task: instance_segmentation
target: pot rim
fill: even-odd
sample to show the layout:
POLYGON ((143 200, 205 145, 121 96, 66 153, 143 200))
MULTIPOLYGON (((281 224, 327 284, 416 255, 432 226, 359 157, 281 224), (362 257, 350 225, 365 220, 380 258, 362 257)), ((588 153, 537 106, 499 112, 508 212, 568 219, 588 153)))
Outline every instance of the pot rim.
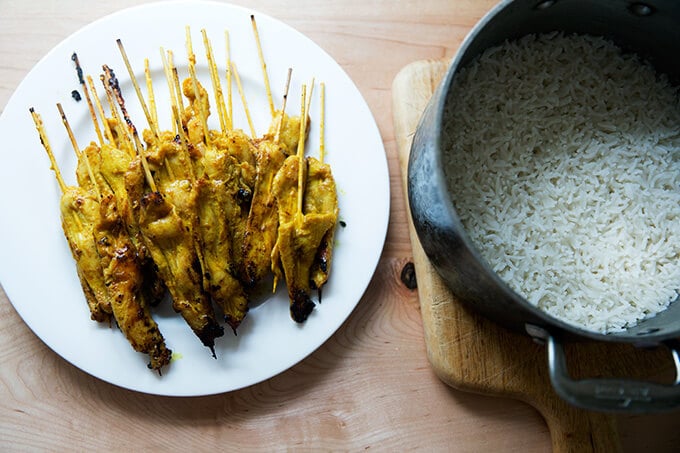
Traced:
MULTIPOLYGON (((566 334, 570 337, 579 340, 586 339, 607 342, 631 343, 646 346, 656 345, 677 338, 680 333, 677 329, 667 329, 660 334, 648 333, 643 335, 628 332, 634 325, 622 331, 602 333, 586 329, 567 322, 548 313, 534 305, 508 285, 490 266, 469 236, 458 215, 449 190, 442 164, 442 140, 441 135, 445 109, 452 84, 464 58, 479 33, 483 29, 501 12, 513 4, 517 0, 502 0, 483 16, 464 38, 450 63, 438 88, 439 96, 432 98, 435 102, 433 115, 437 132, 432 140, 433 149, 436 150, 435 155, 434 178, 440 195, 445 203, 446 212, 453 221, 461 225, 460 231, 456 233, 460 238, 464 247, 478 262, 490 278, 507 297, 540 320, 539 329, 530 322, 525 323, 525 332, 536 339, 544 340, 540 329, 544 329, 551 335, 566 334)), ((680 303, 680 297, 676 297, 669 306, 657 315, 669 309, 673 304, 680 303)), ((637 322, 643 322, 646 317, 637 322)))

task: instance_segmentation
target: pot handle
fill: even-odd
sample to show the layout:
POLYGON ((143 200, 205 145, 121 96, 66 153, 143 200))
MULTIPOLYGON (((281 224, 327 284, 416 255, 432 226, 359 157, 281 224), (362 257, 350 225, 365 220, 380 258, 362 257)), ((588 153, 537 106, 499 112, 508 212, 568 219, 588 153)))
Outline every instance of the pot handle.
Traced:
POLYGON ((677 344, 665 343, 672 355, 676 370, 675 383, 668 385, 650 382, 615 378, 574 380, 569 375, 563 345, 554 335, 547 334, 545 338, 547 351, 549 374, 552 385, 559 396, 572 405, 589 410, 604 412, 646 413, 668 411, 680 408, 680 356, 677 344))

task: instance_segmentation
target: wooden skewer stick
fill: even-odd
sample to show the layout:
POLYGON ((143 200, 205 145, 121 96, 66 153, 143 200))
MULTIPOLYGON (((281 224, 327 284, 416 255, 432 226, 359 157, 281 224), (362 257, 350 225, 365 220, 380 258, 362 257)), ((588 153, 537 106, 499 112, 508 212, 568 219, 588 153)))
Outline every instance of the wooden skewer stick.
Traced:
POLYGON ((231 58, 230 51, 230 45, 229 32, 225 29, 225 38, 226 60, 226 69, 227 91, 227 107, 228 119, 229 121, 228 126, 229 130, 232 130, 234 126, 233 123, 233 115, 232 82, 231 58))
POLYGON ((171 66, 172 78, 178 97, 177 97, 180 119, 184 118, 185 112, 184 106, 182 98, 182 92, 179 79, 178 71, 176 67, 171 66))
POLYGON ((179 77, 177 69, 174 64, 174 55, 172 51, 168 49, 167 54, 167 62, 169 70, 169 80, 174 88, 170 88, 171 92, 175 93, 174 101, 178 107, 178 111, 180 120, 180 125, 182 119, 184 116, 184 106, 181 89, 179 81, 179 77))
MULTIPOLYGON (((180 137, 180 141, 183 149, 188 155, 188 150, 187 145, 188 141, 186 135, 182 122, 181 93, 178 93, 179 87, 178 77, 176 68, 172 67, 170 62, 172 57, 172 51, 167 51, 167 59, 165 51, 161 48, 161 55, 167 83, 170 95, 171 115, 174 132, 180 137)), ((166 165, 170 177, 173 181, 175 178, 169 164, 166 159, 166 165)))
POLYGON ((172 54, 169 50, 167 59, 165 53, 161 47, 161 55, 169 91, 173 126, 175 133, 180 136, 183 145, 186 146, 186 137, 184 129, 182 125, 181 93, 176 92, 179 87, 178 78, 176 68, 170 67, 170 58, 172 54))
POLYGON ((300 120, 305 122, 305 134, 306 132, 306 119, 309 113, 312 97, 313 90, 315 85, 315 80, 313 77, 312 80, 309 86, 309 93, 306 95, 307 97, 305 113, 305 117, 304 115, 300 120))
MULTIPOLYGON (((171 106, 174 106, 173 113, 179 115, 179 109, 177 108, 178 102, 177 97, 182 95, 177 93, 174 83, 174 79, 173 72, 170 66, 169 60, 163 48, 161 46, 160 51, 162 63, 170 97, 171 106)), ((179 129, 181 129, 181 118, 179 122, 175 121, 175 118, 173 118, 173 131, 177 134, 179 133, 179 129), (180 126, 178 129, 177 124, 179 124, 180 126)))
POLYGON ((147 94, 149 101, 149 107, 152 121, 157 130, 159 130, 158 123, 158 118, 157 109, 156 105, 152 79, 149 64, 149 59, 145 57, 144 64, 145 80, 146 82, 147 94))
POLYGON ((321 82, 320 85, 320 121, 319 130, 320 138, 319 153, 320 155, 319 159, 322 164, 324 163, 325 153, 325 83, 321 82))
POLYGON ((35 125, 40 137, 41 143, 48 155, 51 164, 51 168, 54 172, 59 186, 63 194, 66 191, 67 187, 64 181, 58 166, 46 133, 41 116, 31 107, 29 111, 33 119, 35 125))
MULTIPOLYGON (((51 164, 50 168, 54 171, 61 193, 65 194, 68 188, 64 181, 58 166, 46 133, 41 116, 35 111, 33 107, 29 107, 29 111, 32 117, 37 130, 39 134, 42 145, 48 155, 51 164)), ((83 226, 81 218, 74 213, 72 213, 73 219, 77 224, 79 229, 82 230, 83 226)))
POLYGON ((274 143, 279 143, 280 137, 281 132, 283 125, 289 90, 292 72, 292 68, 289 68, 287 72, 287 78, 283 98, 282 104, 281 115, 278 122, 276 131, 274 139, 274 143))
POLYGON ((136 151, 140 158, 147 182, 149 186, 153 192, 157 192, 158 190, 152 175, 149 168, 147 160, 143 152, 143 147, 139 138, 136 128, 130 122, 128 126, 132 129, 132 133, 134 138, 135 147, 136 151))
POLYGON ((258 54, 263 75, 266 92, 272 118, 274 117, 275 113, 275 109, 272 96, 269 80, 267 73, 267 69, 265 60, 263 54, 261 43, 257 26, 256 21, 254 15, 251 15, 250 17, 258 52, 258 54))
POLYGON ((235 63, 231 62, 232 69, 237 85, 247 119, 251 133, 251 137, 256 137, 256 133, 249 110, 247 104, 244 91, 242 87, 241 82, 235 63))
POLYGON ((204 134, 205 142, 207 146, 211 146, 210 132, 207 123, 207 112, 204 111, 203 104, 200 97, 200 92, 198 86, 198 82, 195 69, 196 60, 192 44, 190 29, 187 25, 186 30, 186 43, 188 58, 188 67, 194 93, 194 99, 198 109, 199 118, 204 134))
MULTIPOLYGON (((81 156, 81 152, 74 135, 61 104, 57 103, 56 105, 60 115, 63 124, 67 132, 70 142, 78 160, 81 156)), ((88 164, 88 172, 91 173, 91 169, 88 164)))
POLYGON ((298 165, 298 191, 296 221, 300 221, 302 217, 303 204, 304 178, 304 174, 303 170, 306 126, 307 107, 306 96, 306 85, 302 84, 301 107, 301 116, 298 145, 297 149, 298 165))
POLYGON ((87 76, 87 83, 92 95, 95 100, 95 104, 100 117, 102 118, 102 123, 104 128, 104 132, 107 138, 112 145, 116 143, 107 120, 101 103, 94 84, 93 80, 91 76, 87 76))
MULTIPOLYGON (((149 60, 145 58, 145 75, 147 91, 147 94, 149 98, 149 105, 151 117, 151 120, 156 131, 159 131, 157 136, 155 137, 160 138, 160 128, 158 125, 158 119, 152 79, 149 67, 149 60)), ((173 171, 167 158, 164 158, 164 166, 170 177, 173 181, 175 179, 173 171)), ((174 94, 171 90, 171 103, 174 94)), ((164 61, 164 71, 166 67, 164 61)), ((167 76, 167 70, 166 72, 166 78, 167 76)))
MULTIPOLYGON (((97 137, 100 144, 103 144, 103 137, 102 132, 99 125, 91 98, 83 76, 83 71, 78 58, 77 54, 74 52, 71 57, 75 64, 79 82, 84 93, 88 106, 97 137)), ((106 118, 102 118, 104 122, 106 118)))
POLYGON ((208 62, 215 100, 222 133, 226 133, 228 129, 228 122, 226 106, 225 106, 223 93, 218 72, 213 53, 212 46, 208 37, 205 29, 202 29, 201 32, 208 62))
POLYGON ((155 137, 158 138, 159 136, 159 132, 157 126, 154 122, 147 106, 133 70, 131 66, 121 40, 117 39, 116 41, 121 54, 138 98, 150 128, 155 137))
POLYGON ((101 194, 88 157, 86 152, 81 152, 76 140, 75 136, 65 114, 61 104, 57 103, 57 108, 60 114, 61 119, 71 143, 73 149, 78 159, 84 159, 89 178, 95 190, 97 197, 101 199, 101 194))
MULTIPOLYGON (((115 123, 120 126, 124 124, 119 115, 115 100, 114 95, 105 75, 100 75, 100 79, 104 87, 106 96, 109 106, 110 111, 115 123)), ((131 156, 135 155, 134 145, 126 131, 126 127, 119 127, 118 134, 118 143, 115 139, 111 142, 119 147, 123 147, 128 151, 131 156)), ((124 116, 127 113, 123 112, 124 116)))

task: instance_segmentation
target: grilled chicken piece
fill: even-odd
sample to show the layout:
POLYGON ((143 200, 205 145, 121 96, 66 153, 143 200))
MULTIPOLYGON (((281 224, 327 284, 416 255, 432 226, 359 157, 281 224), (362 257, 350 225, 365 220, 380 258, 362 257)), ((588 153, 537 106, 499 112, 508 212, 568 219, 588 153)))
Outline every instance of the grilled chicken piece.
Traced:
POLYGON ((129 181, 126 181, 126 175, 131 171, 137 171, 132 163, 133 159, 129 153, 109 144, 103 144, 99 152, 100 159, 99 166, 99 172, 115 196, 118 212, 122 219, 133 246, 138 256, 143 277, 142 288, 144 298, 150 305, 155 306, 161 301, 166 292, 166 286, 158 274, 156 266, 147 250, 140 230, 135 212, 135 205, 139 203, 140 194, 143 189, 143 179, 139 179, 134 183, 139 187, 129 187, 129 181))
MULTIPOLYGON (((151 170, 154 174, 154 179, 162 185, 170 183, 177 179, 183 179, 190 180, 195 177, 195 173, 193 169, 195 159, 185 149, 178 136, 170 131, 162 131, 157 139, 150 130, 144 130, 143 135, 146 145, 145 156, 151 170)), ((188 148, 192 149, 193 145, 188 148)))
POLYGON ((225 167, 231 168, 232 173, 236 166, 236 175, 232 174, 224 177, 226 191, 231 195, 230 203, 225 204, 225 213, 230 235, 231 267, 233 274, 240 278, 243 267, 243 259, 242 248, 252 199, 256 176, 256 155, 257 151, 250 138, 242 130, 234 130, 225 135, 218 137, 214 140, 215 148, 230 157, 225 159, 225 167))
POLYGON ((272 192, 272 185, 274 177, 280 168, 286 157, 280 146, 273 142, 266 140, 258 144, 257 164, 256 168, 257 174, 248 218, 244 235, 242 248, 243 260, 242 279, 246 286, 251 287, 264 278, 271 268, 271 252, 276 240, 278 218, 275 198, 272 192))
POLYGON ((321 162, 315 158, 311 157, 307 159, 308 165, 308 171, 303 209, 306 214, 331 214, 334 218, 331 228, 323 236, 311 269, 311 287, 320 291, 323 286, 327 281, 330 272, 336 225, 339 212, 336 185, 329 165, 321 162))
POLYGON ((163 337, 149 310, 148 302, 144 298, 141 292, 143 281, 143 275, 136 250, 128 235, 123 221, 118 212, 115 196, 110 192, 103 196, 100 205, 100 222, 96 225, 94 235, 101 260, 107 287, 112 300, 112 310, 118 326, 135 351, 148 354, 150 359, 149 368, 160 371, 163 366, 169 364, 172 352, 167 348, 163 337))
POLYGON ((203 178, 198 182, 199 188, 199 208, 200 230, 203 247, 205 287, 215 302, 221 307, 225 320, 230 326, 234 333, 244 318, 248 309, 248 300, 243 287, 234 272, 232 265, 231 237, 225 205, 230 203, 230 194, 225 191, 228 181, 203 178))
POLYGON ((323 248, 337 221, 337 199, 335 193, 335 185, 327 182, 322 186, 318 180, 320 175, 329 176, 321 171, 317 160, 310 158, 303 160, 303 200, 309 197, 308 191, 311 186, 318 195, 322 194, 327 200, 323 203, 303 203, 302 207, 308 211, 301 211, 298 202, 298 184, 300 160, 298 156, 289 156, 274 180, 273 190, 278 206, 279 221, 277 241, 272 252, 272 268, 276 281, 284 277, 287 285, 290 303, 290 311, 292 319, 299 323, 304 322, 312 311, 315 305, 310 296, 318 263, 319 250, 323 248))
POLYGON ((110 322, 112 314, 111 303, 104 279, 104 275, 94 238, 94 228, 99 218, 99 203, 94 192, 75 186, 68 186, 62 195, 60 205, 63 230, 76 265, 77 271, 86 299, 90 312, 91 319, 100 322, 110 322))
POLYGON ((240 242, 235 242, 234 237, 242 237, 248 210, 243 209, 244 197, 251 189, 244 183, 243 170, 239 162, 234 156, 242 153, 242 133, 237 132, 228 134, 216 147, 206 147, 203 157, 205 176, 198 181, 199 193, 198 205, 199 209, 200 233, 203 251, 206 288, 217 304, 221 306, 225 320, 235 332, 245 316, 248 309, 248 301, 245 290, 238 278, 238 270, 234 250, 240 251, 240 242))
POLYGON ((77 162, 76 171, 76 178, 79 186, 87 190, 92 190, 96 192, 95 185, 96 183, 96 187, 105 187, 107 184, 100 173, 97 171, 101 164, 100 147, 94 143, 90 143, 86 148, 82 150, 77 162), (88 162, 92 173, 91 175, 88 169, 88 162))
MULTIPOLYGON (((178 168, 179 160, 191 160, 191 167, 182 162, 184 168, 193 168, 193 175, 196 192, 196 222, 193 226, 203 275, 204 289, 222 309, 225 320, 234 331, 245 317, 248 307, 248 302, 245 291, 238 278, 234 247, 237 242, 239 252, 252 191, 252 183, 245 184, 246 179, 254 179, 254 169, 255 155, 252 143, 240 130, 223 134, 213 131, 206 131, 204 121, 210 113, 207 92, 200 83, 188 78, 183 81, 183 93, 190 102, 181 119, 188 143, 182 144, 178 137, 169 144, 161 144, 158 148, 163 151, 162 156, 164 163, 173 169, 178 168)), ((161 143, 167 143, 169 138, 162 134, 161 143)), ((184 212, 182 218, 190 218, 192 213, 184 212)), ((176 208, 182 210, 173 199, 176 208)))
POLYGON ((195 87, 192 78, 188 77, 182 82, 182 91, 184 95, 189 101, 189 105, 185 108, 182 122, 187 132, 189 142, 195 145, 200 144, 205 142, 205 133, 200 115, 204 115, 206 120, 210 114, 210 108, 208 94, 204 87, 197 80, 195 87), (198 99, 196 96, 198 93, 198 99))
POLYGON ((276 241, 278 220, 276 201, 272 191, 273 180, 288 155, 297 148, 300 137, 300 117, 290 117, 283 112, 277 111, 274 116, 268 133, 256 143, 258 150, 256 157, 256 177, 252 200, 242 247, 243 261, 241 278, 247 287, 252 287, 266 275, 271 268, 271 252, 276 241))
MULTIPOLYGON (((173 300, 173 307, 185 320, 204 345, 210 348, 214 355, 215 338, 222 336, 224 332, 222 327, 217 323, 211 302, 203 289, 200 261, 196 252, 193 234, 190 223, 181 217, 177 209, 160 192, 148 192, 142 196, 140 206, 140 227, 147 242, 147 247, 158 267, 159 273, 167 285, 173 300)), ((176 192, 182 192, 181 184, 176 192)))
MULTIPOLYGON (((300 116, 290 116, 278 109, 275 113, 267 134, 266 133, 265 139, 273 141, 276 136, 277 130, 279 130, 279 121, 283 121, 280 127, 279 140, 282 150, 286 155, 295 154, 300 136, 300 116)), ((305 130, 308 130, 309 122, 309 118, 307 118, 307 124, 305 130)))

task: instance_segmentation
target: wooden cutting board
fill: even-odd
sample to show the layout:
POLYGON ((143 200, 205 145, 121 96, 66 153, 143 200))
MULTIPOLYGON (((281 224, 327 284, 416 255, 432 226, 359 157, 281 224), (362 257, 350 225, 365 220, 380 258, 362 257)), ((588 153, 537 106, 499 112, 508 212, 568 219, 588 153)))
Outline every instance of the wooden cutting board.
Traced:
MULTIPOLYGON (((472 312, 456 300, 431 265, 421 247, 409 216, 409 226, 428 358, 437 375, 447 384, 459 390, 520 399, 536 408, 546 420, 552 438, 553 452, 613 452, 621 450, 615 416, 581 410, 567 404, 556 395, 549 381, 545 348, 536 344, 527 336, 511 332, 472 312)), ((607 377, 658 378, 672 374, 672 364, 663 350, 641 351, 630 346, 595 343, 580 343, 566 346, 570 371, 573 377, 607 377)), ((417 61, 402 69, 394 80, 392 90, 393 116, 405 196, 408 158, 412 138, 421 114, 448 65, 448 61, 417 61)))

